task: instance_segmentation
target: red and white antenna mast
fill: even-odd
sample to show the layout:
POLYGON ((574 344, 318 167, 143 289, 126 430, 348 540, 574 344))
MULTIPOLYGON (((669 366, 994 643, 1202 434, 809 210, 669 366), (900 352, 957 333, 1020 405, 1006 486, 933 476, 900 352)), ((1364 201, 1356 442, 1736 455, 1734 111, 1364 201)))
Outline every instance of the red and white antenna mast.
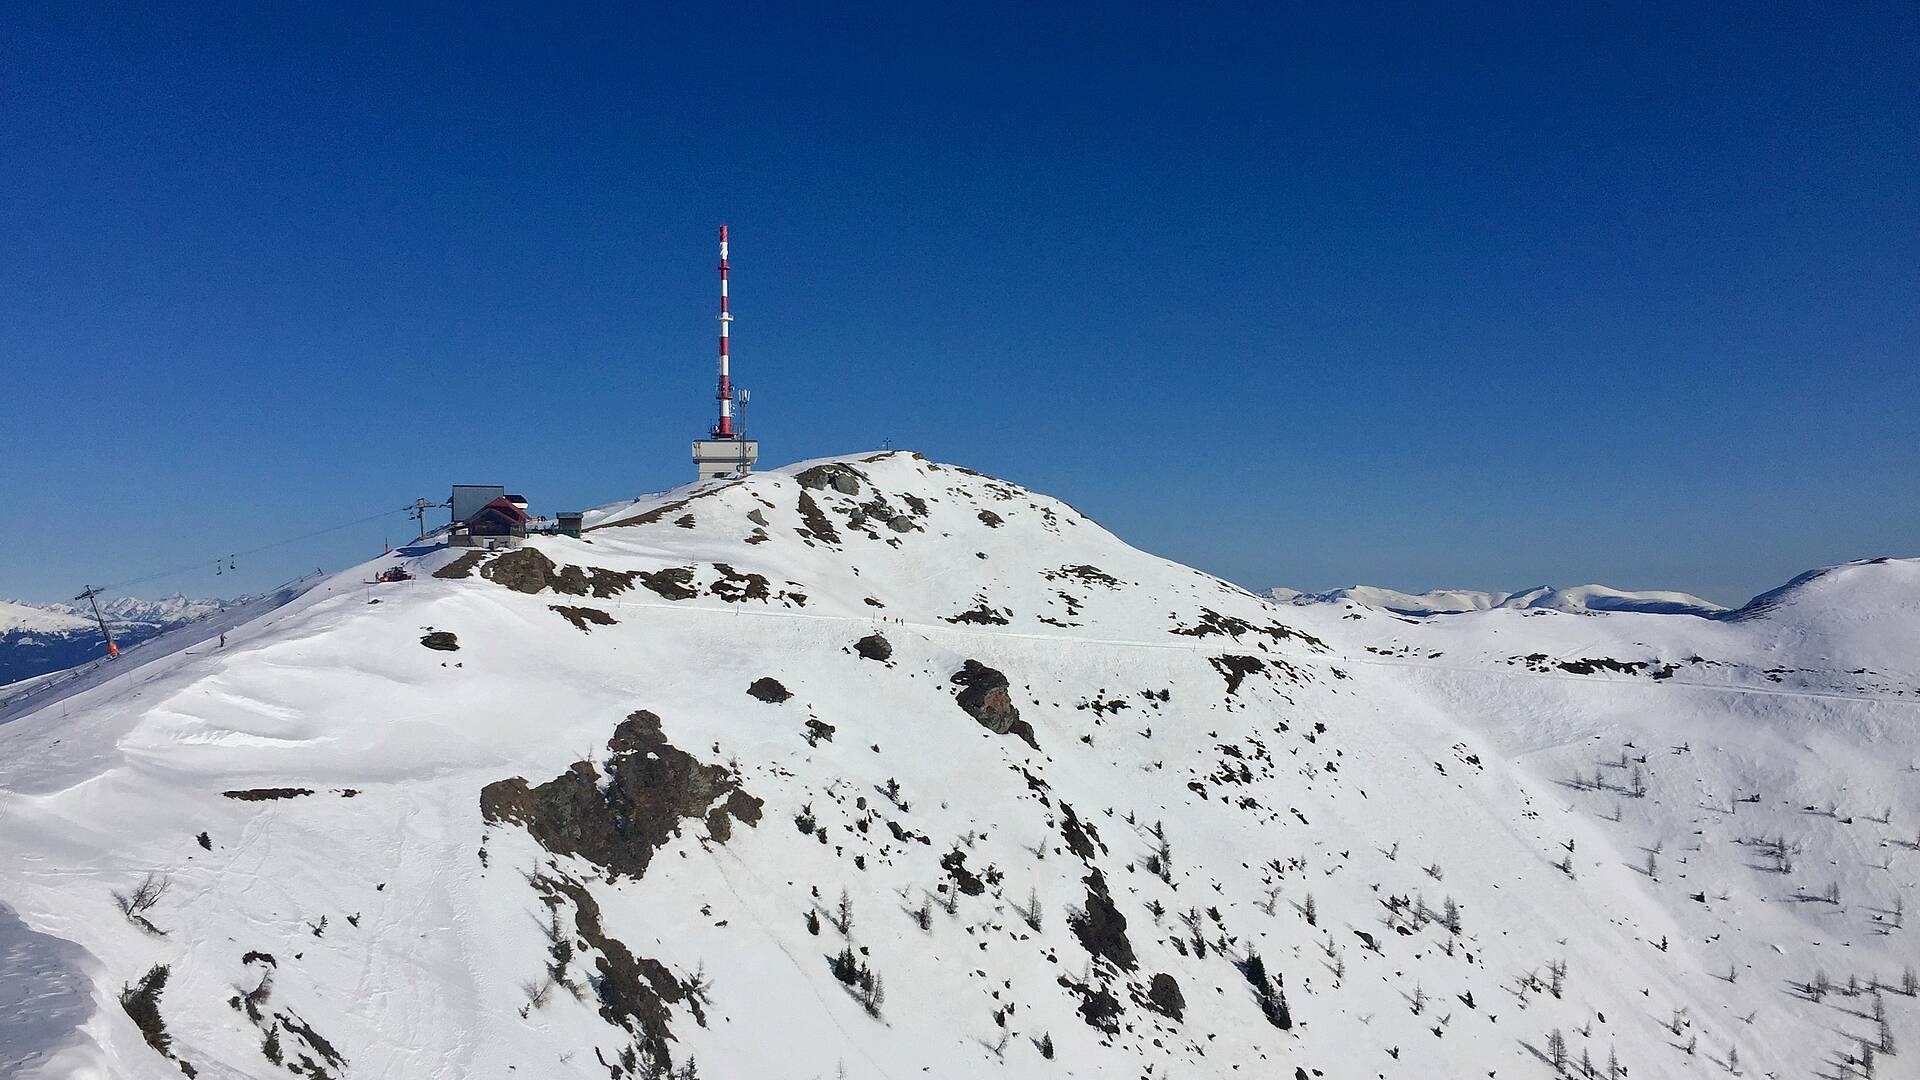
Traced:
POLYGON ((728 293, 728 227, 722 224, 719 231, 720 253, 720 301, 718 347, 718 416, 707 437, 693 441, 692 447, 697 479, 704 480, 743 476, 750 472, 758 460, 758 443, 747 435, 744 424, 748 393, 744 390, 736 391, 731 383, 729 367, 729 337, 732 318, 728 293), (735 419, 736 403, 740 411, 739 424, 735 419))
POLYGON ((716 439, 730 439, 735 437, 732 418, 733 396, 729 373, 729 327, 732 317, 729 309, 728 288, 728 227, 723 223, 719 228, 720 264, 720 298, 718 360, 718 392, 719 411, 717 423, 711 430, 711 436, 716 439))

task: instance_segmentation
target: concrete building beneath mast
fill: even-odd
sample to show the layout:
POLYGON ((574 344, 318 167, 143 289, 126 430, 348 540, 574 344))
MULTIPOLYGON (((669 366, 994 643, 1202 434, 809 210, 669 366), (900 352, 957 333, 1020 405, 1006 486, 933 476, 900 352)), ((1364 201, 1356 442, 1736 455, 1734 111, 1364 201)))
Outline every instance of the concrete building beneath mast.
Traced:
POLYGON ((758 459, 757 441, 736 437, 729 439, 716 439, 696 440, 692 443, 692 454, 699 480, 713 479, 746 474, 751 471, 758 459))

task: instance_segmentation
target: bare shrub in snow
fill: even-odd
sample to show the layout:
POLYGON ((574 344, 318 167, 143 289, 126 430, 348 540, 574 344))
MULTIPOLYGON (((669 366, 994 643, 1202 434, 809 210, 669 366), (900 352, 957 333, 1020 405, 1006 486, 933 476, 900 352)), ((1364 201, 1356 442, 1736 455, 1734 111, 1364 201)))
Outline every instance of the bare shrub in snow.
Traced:
POLYGON ((128 921, 148 932, 163 937, 165 933, 145 917, 145 913, 151 910, 158 903, 169 887, 171 880, 149 872, 141 883, 128 893, 115 891, 111 894, 117 906, 128 921))

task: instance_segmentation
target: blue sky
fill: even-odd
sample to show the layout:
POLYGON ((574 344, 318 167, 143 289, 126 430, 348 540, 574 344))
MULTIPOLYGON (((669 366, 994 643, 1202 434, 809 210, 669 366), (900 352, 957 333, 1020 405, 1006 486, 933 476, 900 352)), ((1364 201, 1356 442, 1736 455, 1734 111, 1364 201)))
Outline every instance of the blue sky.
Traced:
POLYGON ((135 592, 230 592, 356 561, 409 534, 401 516, 273 549, 216 578, 213 558, 444 493, 451 482, 503 482, 552 512, 682 483, 710 405, 716 223, 733 226, 736 366, 768 464, 895 444, 1006 477, 1068 500, 1136 544, 1246 584, 1522 587, 1543 582, 1679 588, 1734 602, 1815 564, 1920 550, 1915 409, 1920 383, 1920 16, 1910 4, 1774 13, 1767 4, 1330 11, 1327 5, 1125 5, 839 7, 829 15, 730 3, 677 14, 612 4, 395 10, 328 5, 101 9, 23 4, 0 10, 0 478, 10 501, 0 595, 40 600, 197 561, 207 568, 147 583, 135 592))

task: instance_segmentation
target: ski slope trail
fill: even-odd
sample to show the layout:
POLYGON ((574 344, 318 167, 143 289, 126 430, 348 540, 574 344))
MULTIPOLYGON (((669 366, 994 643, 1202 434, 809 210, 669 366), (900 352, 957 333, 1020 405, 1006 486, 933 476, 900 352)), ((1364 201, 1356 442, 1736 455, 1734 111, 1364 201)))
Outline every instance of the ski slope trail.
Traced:
POLYGON ((536 537, 514 551, 394 553, 232 627, 226 649, 184 648, 98 679, 0 725, 1 997, 27 1019, 0 1024, 0 1062, 24 1077, 384 1077, 1544 1077, 1618 1063, 1640 1077, 1860 1075, 1862 1046, 1891 1046, 1879 1075, 1896 1075, 1920 1029, 1905 905, 1920 858, 1912 661, 1920 583, 1910 561, 1850 565, 1797 581, 1749 619, 1503 608, 1426 620, 1272 601, 1130 547, 1061 502, 956 466, 891 452, 838 458, 646 496, 590 512, 583 537, 536 537), (367 587, 389 565, 413 580, 367 587))

